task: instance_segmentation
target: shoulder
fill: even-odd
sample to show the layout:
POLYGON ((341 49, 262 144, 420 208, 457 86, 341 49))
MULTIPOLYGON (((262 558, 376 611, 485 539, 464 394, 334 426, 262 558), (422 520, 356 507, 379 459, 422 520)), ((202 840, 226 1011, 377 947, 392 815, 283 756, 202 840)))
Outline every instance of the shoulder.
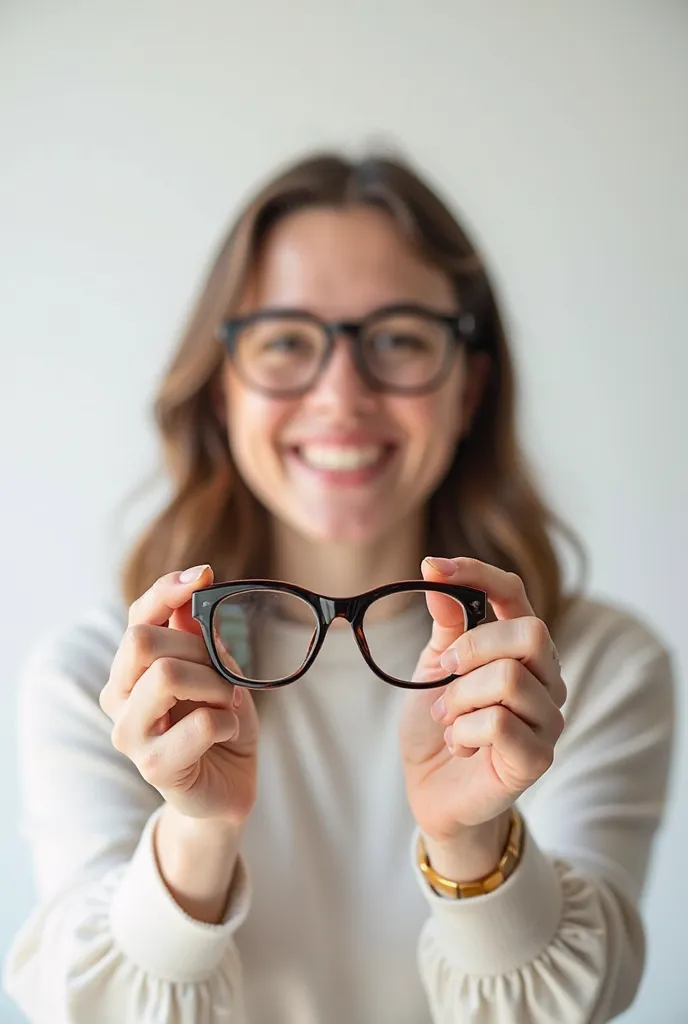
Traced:
POLYGON ((568 708, 570 713, 587 707, 599 714, 616 706, 632 703, 649 715, 671 716, 673 712, 674 688, 674 668, 672 650, 657 629, 635 612, 618 604, 586 596, 578 596, 572 599, 552 633, 560 655, 563 675, 569 690, 568 708))
POLYGON ((638 613, 615 603, 605 601, 590 596, 578 595, 569 599, 569 603, 553 631, 553 635, 562 655, 574 656, 612 648, 620 654, 645 651, 659 653, 669 651, 666 642, 649 622, 643 620, 638 613))

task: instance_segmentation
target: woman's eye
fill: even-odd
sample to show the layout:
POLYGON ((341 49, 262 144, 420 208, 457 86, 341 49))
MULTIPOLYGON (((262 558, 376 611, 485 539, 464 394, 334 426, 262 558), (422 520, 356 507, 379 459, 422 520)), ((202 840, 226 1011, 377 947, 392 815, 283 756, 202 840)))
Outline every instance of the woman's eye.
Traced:
POLYGON ((288 354, 299 354, 308 350, 309 346, 307 340, 297 335, 281 335, 266 340, 263 344, 263 351, 270 352, 288 354))
POLYGON ((418 334, 397 332, 384 332, 376 335, 373 340, 374 346, 379 349, 398 350, 411 350, 415 351, 428 349, 428 340, 418 334))

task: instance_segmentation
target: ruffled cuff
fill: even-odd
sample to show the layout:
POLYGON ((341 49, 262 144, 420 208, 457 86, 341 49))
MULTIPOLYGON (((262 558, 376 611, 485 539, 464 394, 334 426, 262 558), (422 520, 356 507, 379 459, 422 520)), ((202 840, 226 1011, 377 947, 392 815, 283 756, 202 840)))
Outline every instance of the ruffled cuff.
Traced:
POLYGON ((463 900, 456 900, 437 895, 427 883, 418 866, 416 858, 417 829, 412 840, 412 861, 415 874, 432 911, 434 931, 448 961, 460 967, 462 973, 481 974, 502 974, 519 968, 535 959, 551 941, 559 926, 563 912, 564 896, 561 877, 554 864, 540 849, 526 829, 521 861, 505 883, 490 893, 463 900))
POLYGON ((238 857, 223 921, 218 924, 210 924, 193 919, 174 900, 158 870, 153 843, 153 830, 164 805, 153 813, 146 823, 136 850, 112 898, 110 913, 113 939, 126 956, 144 971, 160 978, 180 982, 193 982, 203 980, 213 972, 226 953, 233 935, 246 918, 250 903, 250 883, 242 857, 238 857))

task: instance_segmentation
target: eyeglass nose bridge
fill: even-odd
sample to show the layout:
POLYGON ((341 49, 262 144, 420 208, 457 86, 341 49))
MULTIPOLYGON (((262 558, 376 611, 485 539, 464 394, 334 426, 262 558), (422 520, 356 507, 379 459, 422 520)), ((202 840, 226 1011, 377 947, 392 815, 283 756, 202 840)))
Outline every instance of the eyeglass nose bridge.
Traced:
POLYGON ((342 618, 348 622, 353 631, 361 651, 368 660, 373 660, 363 628, 362 620, 365 609, 369 602, 362 603, 360 597, 344 598, 330 598, 319 596, 320 609, 324 622, 324 629, 327 630, 335 618, 342 618))
POLYGON ((358 615, 360 607, 360 601, 356 598, 332 598, 319 596, 319 605, 326 626, 328 626, 337 618, 342 618, 353 624, 358 615))
POLYGON ((344 335, 351 341, 358 342, 363 326, 361 322, 350 320, 344 320, 340 321, 330 321, 322 324, 332 344, 333 344, 338 334, 344 335))
MULTIPOLYGON (((368 368, 363 353, 363 347, 361 343, 361 335, 365 325, 358 321, 344 320, 340 321, 331 321, 321 324, 327 339, 327 346, 313 383, 315 384, 325 373, 334 353, 337 338, 340 334, 346 339, 351 359, 359 377, 370 390, 380 390, 380 384, 368 368)), ((343 614, 339 611, 336 615, 343 614)))

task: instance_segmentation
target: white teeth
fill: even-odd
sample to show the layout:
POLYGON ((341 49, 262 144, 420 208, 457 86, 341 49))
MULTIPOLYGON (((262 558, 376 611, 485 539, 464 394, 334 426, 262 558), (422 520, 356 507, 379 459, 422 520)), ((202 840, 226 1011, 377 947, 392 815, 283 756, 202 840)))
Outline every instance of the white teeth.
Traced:
POLYGON ((299 454, 303 461, 314 468, 328 470, 355 470, 371 466, 380 460, 383 452, 383 447, 379 445, 369 445, 360 447, 310 444, 299 447, 299 454))

